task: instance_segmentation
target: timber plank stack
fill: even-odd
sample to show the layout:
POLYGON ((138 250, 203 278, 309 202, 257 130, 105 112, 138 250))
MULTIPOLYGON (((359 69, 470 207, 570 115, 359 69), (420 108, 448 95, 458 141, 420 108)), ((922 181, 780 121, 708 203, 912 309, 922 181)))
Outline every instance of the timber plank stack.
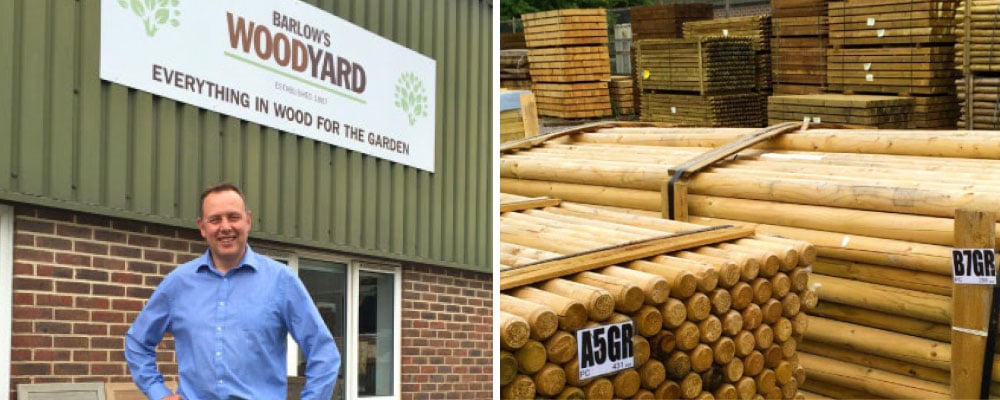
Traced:
POLYGON ((571 262, 569 270, 550 270, 541 278, 518 285, 511 284, 519 269, 553 260, 562 261, 586 253, 602 248, 613 254, 618 245, 706 229, 701 225, 632 215, 566 202, 552 202, 544 198, 539 205, 504 212, 504 208, 532 201, 524 197, 501 193, 500 240, 500 392, 503 399, 566 398, 608 399, 615 398, 683 399, 708 398, 796 398, 806 373, 798 364, 796 349, 808 324, 807 309, 815 305, 815 293, 809 289, 807 267, 816 254, 810 243, 767 235, 740 234, 741 238, 711 240, 712 244, 694 245, 680 251, 651 252, 651 256, 623 259, 611 265, 581 266, 571 262), (579 329, 632 321, 633 327, 634 366, 605 375, 581 379, 576 337, 579 329))
POLYGON ((749 38, 754 55, 754 60, 756 83, 756 91, 759 96, 761 114, 761 121, 751 126, 766 126, 766 114, 767 98, 771 93, 772 82, 770 39, 772 32, 771 16, 745 16, 690 22, 684 23, 684 38, 699 38, 716 36, 729 37, 742 37, 749 38))
POLYGON ((500 88, 515 90, 524 89, 531 89, 531 83, 527 53, 527 49, 510 49, 506 50, 500 50, 499 62, 500 82, 500 88))
POLYGON ((522 15, 531 77, 536 95, 539 115, 570 119, 611 116, 611 109, 608 85, 610 78, 610 58, 608 50, 607 18, 605 9, 566 9, 526 14, 522 15), (586 91, 581 91, 579 84, 586 84, 586 91), (547 93, 559 93, 555 97, 547 93))
MULTIPOLYGON (((772 139, 697 173, 686 182, 688 222, 710 225, 732 223, 755 227, 758 234, 775 234, 812 243, 818 252, 809 281, 819 297, 818 307, 810 311, 809 324, 798 354, 808 378, 800 387, 830 398, 951 399, 949 380, 957 350, 952 347, 953 324, 951 250, 955 245, 955 210, 968 207, 1000 214, 997 185, 1000 175, 1000 131, 808 129, 772 139)), ((608 127, 551 140, 540 147, 500 155, 501 191, 526 196, 546 196, 652 217, 662 216, 663 182, 671 179, 672 171, 695 156, 756 132, 750 129, 608 127)), ((1000 361, 995 351, 987 350, 993 366, 991 397, 999 395, 1000 361)))
POLYGON ((616 115, 634 115, 636 109, 634 99, 635 88, 633 84, 633 80, 631 76, 622 76, 618 75, 611 78, 609 85, 610 94, 612 103, 615 108, 616 115))
POLYGON ((641 40, 635 43, 636 67, 640 77, 638 83, 642 98, 640 102, 642 120, 713 126, 760 126, 761 118, 759 95, 755 94, 756 84, 751 39, 734 37, 707 37, 694 39, 655 39, 641 40), (755 99, 756 106, 747 104, 750 98, 755 99))
POLYGON ((812 94, 823 93, 826 88, 826 52, 829 42, 827 8, 828 0, 771 0, 773 38, 771 42, 773 94, 812 94))
POLYGON ((690 21, 709 20, 713 18, 713 5, 705 3, 695 3, 691 4, 665 4, 630 7, 629 12, 633 41, 648 39, 683 38, 683 24, 690 21))
POLYGON ((522 139, 537 134, 539 130, 535 97, 530 91, 509 91, 505 89, 501 89, 499 105, 500 113, 500 143, 522 139))
POLYGON ((953 121, 958 114, 958 104, 954 88, 954 20, 957 1, 901 0, 847 0, 829 3, 829 23, 831 48, 828 52, 828 79, 830 92, 890 94, 933 98, 921 101, 926 104, 933 103, 940 107, 938 111, 955 116, 948 118, 914 118, 911 126, 919 129, 955 127, 953 121))
POLYGON ((971 2, 963 0, 955 14, 956 22, 955 67, 961 76, 957 83, 958 97, 960 101, 960 117, 958 127, 968 129, 1000 129, 1000 113, 996 112, 1000 87, 1000 49, 995 40, 1000 34, 1000 23, 996 16, 1000 1, 996 0, 976 0, 971 2))
POLYGON ((903 129, 909 126, 914 107, 914 98, 895 96, 873 95, 850 95, 830 93, 828 94, 796 95, 774 95, 769 98, 768 116, 770 125, 786 122, 800 122, 804 121, 858 125, 876 128, 894 128, 903 129))
POLYGON ((525 36, 524 32, 500 32, 500 50, 517 49, 525 49, 526 47, 525 36))

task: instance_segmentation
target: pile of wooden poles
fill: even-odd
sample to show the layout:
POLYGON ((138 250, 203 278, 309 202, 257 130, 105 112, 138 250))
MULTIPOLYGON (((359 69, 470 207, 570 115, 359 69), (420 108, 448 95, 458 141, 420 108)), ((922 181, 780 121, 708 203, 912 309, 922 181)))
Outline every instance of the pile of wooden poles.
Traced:
POLYGON ((683 38, 722 37, 738 37, 749 38, 754 55, 754 59, 756 82, 756 88, 758 92, 771 92, 771 71, 770 38, 772 34, 771 16, 751 16, 735 17, 685 22, 683 26, 683 38))
POLYGON ((636 67, 640 72, 640 88, 644 91, 654 90, 691 92, 701 95, 751 91, 755 89, 754 63, 751 40, 747 38, 733 38, 714 37, 691 39, 660 39, 640 40, 635 45, 637 62, 636 67))
MULTIPOLYGON (((584 271, 571 273, 552 270, 551 278, 528 285, 508 287, 501 273, 500 317, 500 390, 503 399, 566 398, 608 399, 615 398, 659 399, 802 398, 798 390, 806 371, 800 366, 796 350, 809 321, 804 310, 816 305, 817 297, 809 288, 807 267, 815 257, 815 249, 806 242, 744 231, 749 236, 584 271), (632 320, 637 334, 633 336, 635 366, 609 375, 580 379, 576 335, 578 329, 632 320)), ((639 216, 564 202, 559 204, 500 214, 500 251, 501 272, 534 263, 663 236, 707 228, 701 225, 639 216)), ((501 211, 506 203, 524 198, 501 194, 501 211)))
POLYGON ((640 107, 642 120, 704 126, 760 126, 763 119, 761 95, 756 91, 754 56, 750 38, 728 37, 706 37, 693 39, 657 39, 641 40, 635 43, 637 80, 641 95, 640 107))
POLYGON ((759 94, 753 92, 710 95, 697 95, 648 91, 643 94, 644 100, 641 104, 641 113, 643 121, 654 121, 667 122, 684 126, 756 126, 760 124, 759 117, 762 113, 759 94))
POLYGON ((994 130, 1000 129, 1000 77, 971 75, 971 76, 957 80, 958 98, 961 102, 960 107, 962 111, 958 124, 959 128, 968 128, 994 130))
POLYGON ((959 7, 955 13, 956 26, 955 33, 955 67, 962 71, 966 65, 973 72, 1000 72, 1000 18, 998 18, 998 7, 1000 7, 1000 0, 973 0, 970 7, 970 1, 961 1, 959 7))
POLYGON ((1000 62, 1000 44, 995 40, 1000 34, 1000 0, 969 0, 961 2, 955 14, 956 23, 955 46, 955 67, 962 76, 956 82, 960 104, 961 116, 958 122, 958 127, 968 129, 1000 129, 1000 62))
MULTIPOLYGON (((993 131, 917 131, 816 129, 780 136, 692 176, 685 184, 688 221, 705 224, 734 223, 755 227, 758 234, 776 234, 813 243, 819 253, 810 278, 820 299, 799 350, 808 378, 801 387, 835 398, 948 398, 952 357, 950 249, 954 242, 954 213, 957 208, 970 207, 992 212, 1000 211, 996 182, 1000 181, 1000 133, 993 131)), ((662 216, 664 183, 671 179, 674 169, 695 156, 753 133, 754 129, 660 128, 619 127, 565 136, 535 147, 500 154, 501 191, 528 196, 548 196, 650 216, 662 216)), ((991 351, 994 367, 992 377, 994 396, 1000 377, 1000 362, 991 351)))

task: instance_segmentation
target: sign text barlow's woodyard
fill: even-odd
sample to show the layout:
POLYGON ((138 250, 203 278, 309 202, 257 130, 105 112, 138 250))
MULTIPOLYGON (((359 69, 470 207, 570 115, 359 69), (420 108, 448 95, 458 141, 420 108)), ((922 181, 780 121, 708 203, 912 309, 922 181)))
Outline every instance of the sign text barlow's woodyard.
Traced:
MULTIPOLYGON (((291 37, 282 32, 272 33, 268 27, 246 19, 241 16, 234 16, 232 12, 227 12, 227 22, 230 46, 249 54, 253 54, 264 61, 272 60, 281 67, 288 67, 300 73, 308 71, 312 77, 360 94, 364 92, 366 85, 366 71, 359 63, 334 55, 328 51, 306 43, 297 38, 291 37)), ((288 18, 275 11, 273 21, 275 26, 299 34, 297 21, 288 18)), ((321 35, 311 34, 305 38, 315 40, 320 39, 329 47, 329 34, 323 31, 321 35)), ((313 29, 306 32, 318 32, 313 29)))
POLYGON ((120 7, 119 0, 101 0, 101 37, 100 78, 245 121, 383 159, 434 172, 438 114, 436 110, 436 61, 300 0, 243 1, 223 0, 177 0, 176 22, 148 36, 142 19, 129 9, 120 7))

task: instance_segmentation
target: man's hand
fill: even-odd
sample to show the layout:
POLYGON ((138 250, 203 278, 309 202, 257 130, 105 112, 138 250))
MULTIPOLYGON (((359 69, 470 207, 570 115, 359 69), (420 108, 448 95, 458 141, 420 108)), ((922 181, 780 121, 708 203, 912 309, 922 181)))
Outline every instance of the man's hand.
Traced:
POLYGON ((183 400, 181 396, 177 394, 172 394, 162 398, 161 400, 183 400))

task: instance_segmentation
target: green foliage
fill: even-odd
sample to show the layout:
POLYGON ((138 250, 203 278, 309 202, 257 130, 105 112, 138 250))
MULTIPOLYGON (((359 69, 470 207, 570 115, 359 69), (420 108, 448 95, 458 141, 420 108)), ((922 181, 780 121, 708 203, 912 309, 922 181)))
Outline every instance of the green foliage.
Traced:
POLYGON ((415 124, 417 117, 426 117, 428 106, 427 102, 428 100, 423 83, 414 73, 410 72, 401 75, 395 87, 395 106, 407 113, 408 119, 411 126, 415 124))
POLYGON ((502 0, 500 3, 500 17, 501 21, 508 21, 514 18, 520 18, 520 14, 560 9, 589 8, 603 8, 608 9, 630 7, 632 6, 654 4, 655 0, 502 0))
POLYGON ((119 5, 124 8, 131 11, 142 20, 148 36, 153 37, 161 26, 168 23, 176 28, 180 23, 178 19, 180 12, 177 8, 179 4, 179 0, 118 0, 119 5))

